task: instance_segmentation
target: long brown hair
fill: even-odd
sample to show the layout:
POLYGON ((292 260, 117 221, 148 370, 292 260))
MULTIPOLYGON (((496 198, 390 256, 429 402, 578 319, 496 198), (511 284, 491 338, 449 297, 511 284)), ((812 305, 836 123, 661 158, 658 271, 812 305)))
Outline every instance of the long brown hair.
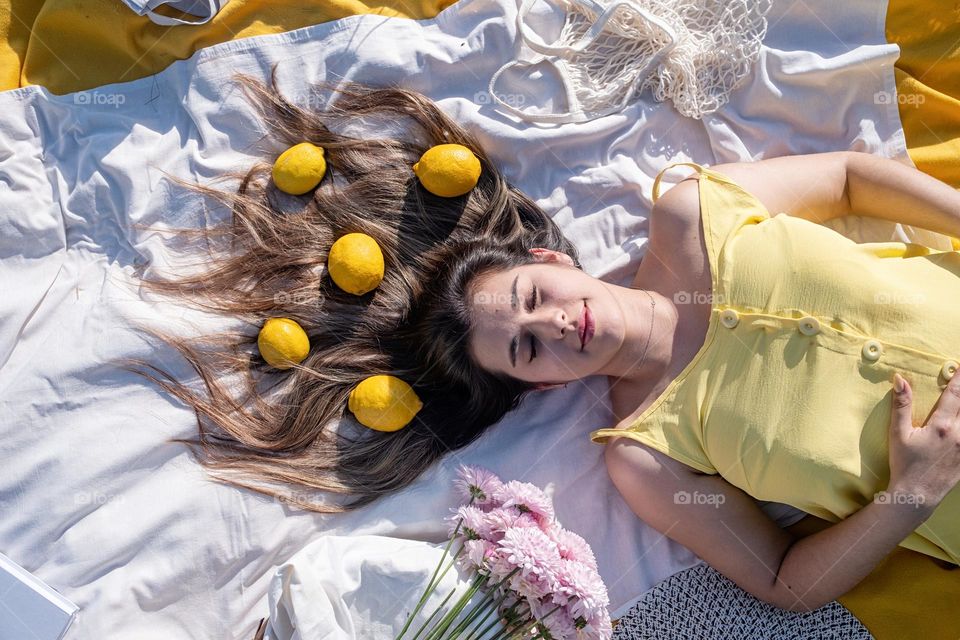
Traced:
POLYGON ((200 426, 197 439, 183 440, 216 479, 266 493, 314 511, 334 513, 359 507, 406 486, 446 453, 467 445, 516 406, 536 385, 481 370, 470 358, 465 340, 471 329, 468 300, 471 286, 483 274, 534 262, 527 249, 538 246, 568 253, 579 266, 576 250, 552 220, 531 199, 509 185, 483 151, 477 139, 421 94, 398 88, 375 88, 352 84, 340 88, 322 111, 310 111, 286 100, 277 89, 275 71, 268 86, 246 75, 236 79, 268 128, 265 142, 278 149, 305 141, 324 147, 329 171, 316 191, 299 198, 283 195, 269 181, 270 164, 260 161, 244 173, 225 177, 239 181, 235 191, 174 180, 233 212, 231 224, 199 229, 176 229, 186 254, 207 248, 202 271, 187 276, 144 279, 144 288, 250 324, 248 331, 186 338, 143 327, 178 350, 202 378, 207 394, 198 394, 166 372, 143 360, 126 360, 123 366, 150 379, 194 409, 200 426), (349 393, 363 378, 388 373, 409 382, 425 405, 409 425, 395 433, 381 433, 358 425, 346 408, 349 393), (377 288, 362 297, 340 291, 324 270, 328 250, 335 239, 353 231, 374 237, 385 255, 385 276, 377 288), (464 197, 436 197, 422 188, 410 168, 428 147, 455 142, 471 148, 482 164, 478 185, 464 197), (268 317, 288 317, 299 323, 310 337, 310 354, 300 365, 282 372, 265 365, 256 348, 257 331, 268 317), (368 132, 376 121, 401 128, 401 136, 351 137, 333 129, 358 126, 368 132), (238 375, 244 382, 240 398, 231 393, 224 381, 238 375), (320 491, 349 497, 335 503, 315 494, 320 491))

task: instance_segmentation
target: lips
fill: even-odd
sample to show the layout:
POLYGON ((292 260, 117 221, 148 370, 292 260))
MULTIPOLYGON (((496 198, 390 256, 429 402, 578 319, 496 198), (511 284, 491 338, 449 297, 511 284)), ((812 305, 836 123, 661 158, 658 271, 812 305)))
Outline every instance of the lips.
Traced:
POLYGON ((578 326, 581 342, 581 351, 583 351, 586 345, 594 335, 595 329, 595 324, 592 315, 585 302, 584 305, 578 326))

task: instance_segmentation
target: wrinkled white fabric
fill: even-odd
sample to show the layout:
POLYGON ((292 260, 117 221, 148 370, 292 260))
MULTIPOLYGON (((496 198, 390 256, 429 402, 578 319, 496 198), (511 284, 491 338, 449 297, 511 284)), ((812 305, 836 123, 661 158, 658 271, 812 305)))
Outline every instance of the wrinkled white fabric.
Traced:
MULTIPOLYGON (((470 587, 473 575, 459 572, 455 565, 444 571, 451 564, 451 554, 445 554, 443 544, 379 536, 325 536, 307 545, 276 570, 267 593, 271 609, 264 640, 332 640, 396 638, 432 580, 437 584, 435 589, 412 620, 403 637, 412 638, 426 624, 434 624, 461 599, 470 587), (442 567, 437 578, 433 575, 438 566, 442 567), (437 607, 442 607, 438 615, 432 616, 437 607)), ((484 600, 482 593, 476 593, 455 619, 457 624, 466 620, 467 614, 484 600)), ((481 624, 468 627, 475 632, 486 630, 493 617, 481 624)), ((498 630, 494 627, 482 634, 482 638, 492 638, 498 630)))
POLYGON ((542 54, 530 63, 510 60, 491 78, 490 93, 502 108, 523 120, 552 123, 585 121, 620 110, 647 89, 659 103, 669 99, 680 114, 699 119, 724 105, 740 81, 745 78, 758 55, 767 26, 766 15, 771 5, 770 0, 560 0, 565 17, 564 23, 556 40, 548 44, 525 22, 538 0, 523 0, 516 20, 522 45, 542 54), (566 107, 560 111, 547 113, 524 110, 498 98, 496 82, 504 70, 534 64, 553 65, 558 76, 563 82, 566 107))
MULTIPOLYGON (((189 365, 136 331, 134 324, 159 319, 187 327, 202 321, 180 309, 143 300, 136 289, 136 269, 166 265, 165 237, 130 224, 196 225, 217 215, 163 180, 162 171, 203 182, 282 151, 277 141, 258 142, 264 129, 229 77, 239 71, 265 78, 275 61, 282 90, 295 101, 310 104, 305 82, 339 78, 404 86, 424 92, 476 134, 512 182, 538 201, 577 243, 586 272, 617 284, 628 285, 645 250, 652 178, 672 159, 707 164, 836 149, 862 150, 907 161, 896 101, 874 101, 876 92, 893 92, 898 46, 884 42, 885 3, 871 0, 783 2, 771 9, 769 33, 752 74, 724 107, 699 121, 679 117, 671 107, 642 98, 621 113, 584 124, 542 128, 519 125, 493 108, 485 91, 491 75, 514 55, 516 5, 510 0, 462 0, 432 20, 418 22, 366 14, 287 33, 223 42, 146 79, 58 97, 32 86, 0 94, 0 451, 0 550, 82 607, 68 639, 249 638, 268 609, 267 590, 275 569, 307 544, 326 535, 376 535, 439 542, 446 532, 442 521, 455 501, 450 482, 461 462, 485 465, 504 478, 528 481, 552 490, 560 522, 592 543, 616 615, 659 580, 696 562, 694 555, 647 526, 632 514, 606 476, 601 447, 589 442, 588 431, 612 424, 605 379, 596 377, 533 397, 480 440, 447 459, 407 490, 355 513, 334 517, 313 515, 236 488, 211 482, 183 448, 166 440, 195 434, 195 414, 145 380, 107 365, 114 357, 141 357, 191 381, 189 365)), ((861 239, 908 238, 890 223, 850 218, 843 229, 861 239)), ((555 85, 532 97, 554 95, 555 85)))
POLYGON ((146 16, 156 24, 164 26, 189 25, 203 24, 207 22, 222 9, 229 0, 122 0, 124 4, 139 15, 146 16), (187 19, 171 17, 158 13, 154 10, 164 4, 173 9, 187 13, 192 17, 187 19))

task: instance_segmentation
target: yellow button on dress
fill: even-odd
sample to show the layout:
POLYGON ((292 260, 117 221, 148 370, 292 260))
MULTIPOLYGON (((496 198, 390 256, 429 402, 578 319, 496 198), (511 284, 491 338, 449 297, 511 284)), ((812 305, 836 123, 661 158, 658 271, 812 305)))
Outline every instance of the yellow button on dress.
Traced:
MULTIPOLYGON (((590 432, 591 440, 600 444, 613 435, 633 438, 703 472, 720 476, 757 499, 784 503, 835 523, 870 503, 889 483, 888 435, 894 370, 913 385, 915 426, 923 423, 960 357, 960 253, 899 242, 857 243, 829 228, 788 214, 771 217, 760 201, 724 175, 692 163, 679 163, 698 170, 701 217, 711 273, 712 310, 704 344, 689 364, 633 423, 622 429, 606 428, 590 432)), ((960 564, 960 488, 955 488, 922 525, 900 543, 903 547, 960 564)), ((662 172, 653 186, 655 196, 662 172)))

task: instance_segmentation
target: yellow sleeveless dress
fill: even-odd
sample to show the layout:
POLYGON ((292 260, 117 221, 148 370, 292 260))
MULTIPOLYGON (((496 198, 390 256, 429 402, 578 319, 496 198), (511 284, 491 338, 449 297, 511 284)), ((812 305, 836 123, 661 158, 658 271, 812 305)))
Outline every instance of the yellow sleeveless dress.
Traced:
MULTIPOLYGON (((653 404, 626 428, 603 428, 590 432, 592 442, 602 443, 614 435, 635 439, 703 472, 718 475, 757 499, 785 503, 834 523, 864 507, 889 485, 888 435, 894 370, 904 376, 914 389, 914 425, 922 425, 960 361, 960 251, 935 251, 920 245, 897 242, 857 243, 829 228, 788 214, 771 217, 760 201, 724 175, 692 163, 679 163, 698 170, 701 218, 711 274, 711 313, 703 347, 653 404)), ((943 500, 930 518, 900 543, 903 547, 960 564, 960 490, 958 486, 943 500)), ((654 201, 657 195, 662 171, 654 184, 654 201)))

